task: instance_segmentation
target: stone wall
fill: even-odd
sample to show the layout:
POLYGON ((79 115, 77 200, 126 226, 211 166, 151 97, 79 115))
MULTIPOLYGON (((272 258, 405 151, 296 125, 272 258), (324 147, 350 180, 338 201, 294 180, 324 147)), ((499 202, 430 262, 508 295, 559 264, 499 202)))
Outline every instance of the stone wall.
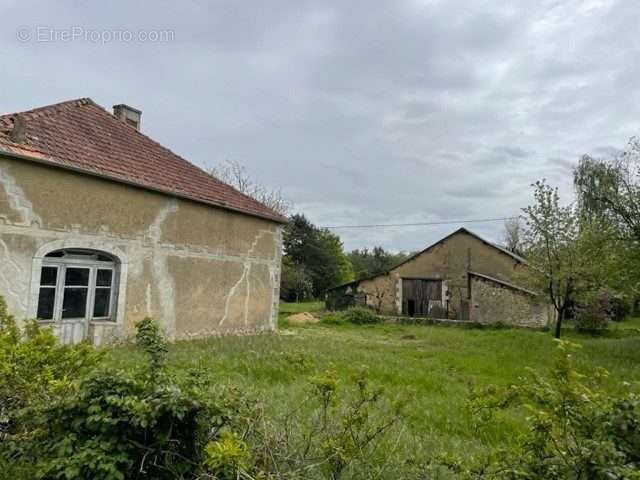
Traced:
POLYGON ((84 248, 104 251, 116 257, 120 265, 121 278, 116 322, 96 322, 89 327, 97 344, 106 339, 130 334, 136 321, 148 316, 155 318, 170 338, 190 338, 226 332, 274 330, 277 326, 282 240, 282 227, 271 221, 86 175, 15 159, 0 157, 0 293, 18 318, 34 318, 36 310, 40 265, 47 252, 65 248, 84 248))
POLYGON ((482 278, 471 275, 471 297, 470 320, 480 323, 487 324, 500 323, 519 326, 542 328, 548 326, 550 317, 550 305, 542 299, 531 295, 525 292, 482 278))
POLYGON ((445 281, 448 294, 444 301, 449 300, 450 318, 462 318, 461 305, 469 296, 467 272, 475 270, 488 273, 505 281, 515 281, 525 268, 510 256, 487 244, 474 236, 464 232, 459 232, 447 238, 385 274, 361 281, 357 286, 358 291, 365 292, 370 306, 380 306, 379 310, 385 314, 396 315, 401 314, 402 298, 402 278, 417 278, 440 279, 445 281))

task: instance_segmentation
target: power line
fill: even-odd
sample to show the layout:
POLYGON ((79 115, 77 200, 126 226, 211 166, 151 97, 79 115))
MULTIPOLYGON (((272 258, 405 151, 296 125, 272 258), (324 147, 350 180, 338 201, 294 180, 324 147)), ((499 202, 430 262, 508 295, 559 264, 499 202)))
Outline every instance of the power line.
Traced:
POLYGON ((371 228, 385 228, 402 227, 425 226, 472 223, 484 223, 502 221, 518 218, 517 216, 513 216, 509 217, 477 219, 454 220, 427 222, 409 223, 387 224, 375 224, 353 225, 348 225, 326 226, 321 228, 332 229, 348 229, 371 228))

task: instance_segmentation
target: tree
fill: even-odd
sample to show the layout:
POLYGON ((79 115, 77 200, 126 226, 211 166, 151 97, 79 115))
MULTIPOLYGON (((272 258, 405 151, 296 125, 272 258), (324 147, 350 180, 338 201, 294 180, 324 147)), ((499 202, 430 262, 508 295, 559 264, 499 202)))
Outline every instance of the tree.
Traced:
POLYGON ((214 177, 232 186, 242 193, 251 197, 286 217, 289 213, 291 206, 290 202, 286 200, 280 190, 272 190, 258 183, 251 178, 245 167, 238 162, 230 160, 225 161, 225 162, 210 169, 209 173, 214 177))
MULTIPOLYGON (((353 273, 350 259, 345 255, 342 242, 338 236, 326 229, 320 229, 311 223, 304 215, 297 214, 292 216, 284 231, 283 244, 287 269, 283 269, 283 285, 289 286, 297 284, 302 276, 306 277, 306 281, 310 281, 312 295, 319 298, 327 289, 353 279, 353 273), (298 281, 291 277, 295 275, 298 281)), ((300 298, 298 294, 295 298, 300 298)))
POLYGON ((574 205, 561 206, 557 188, 547 185, 544 180, 534 183, 534 204, 523 209, 526 221, 525 243, 534 281, 547 292, 557 314, 555 332, 555 337, 560 338, 562 323, 578 289, 580 280, 580 262, 578 238, 580 233, 577 210, 574 205))
POLYGON ((356 278, 361 278, 376 275, 387 271, 396 265, 408 258, 409 254, 404 252, 395 253, 387 251, 382 247, 377 246, 370 250, 366 248, 359 250, 357 249, 350 252, 348 256, 353 266, 353 270, 356 278))
POLYGON ((510 251, 519 255, 522 253, 522 243, 523 225, 519 216, 505 220, 504 225, 504 239, 505 247, 510 251))
POLYGON ((282 298, 288 301, 293 301, 298 302, 312 297, 313 284, 309 274, 304 264, 294 264, 291 259, 285 256, 282 263, 281 284, 281 290, 280 294, 282 298))
POLYGON ((595 218, 609 223, 617 228, 620 235, 640 241, 640 139, 632 137, 626 150, 607 160, 597 159, 589 155, 583 156, 574 172, 574 183, 581 211, 590 218, 595 218))
POLYGON ((626 149, 609 159, 598 159, 588 155, 583 156, 574 172, 574 184, 581 214, 581 223, 590 225, 590 240, 595 244, 592 250, 592 269, 605 289, 618 298, 622 298, 629 304, 640 296, 640 140, 634 137, 630 139, 626 149))

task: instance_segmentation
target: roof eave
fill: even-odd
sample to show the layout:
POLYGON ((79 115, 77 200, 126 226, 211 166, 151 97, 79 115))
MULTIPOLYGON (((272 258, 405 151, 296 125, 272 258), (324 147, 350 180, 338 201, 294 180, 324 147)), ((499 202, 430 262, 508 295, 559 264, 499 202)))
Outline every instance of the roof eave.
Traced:
POLYGON ((9 151, 0 146, 0 157, 5 157, 29 161, 43 165, 70 171, 103 179, 150 191, 177 198, 183 199, 210 206, 227 210, 284 225, 288 223, 288 219, 269 216, 237 208, 221 203, 212 202, 195 197, 165 189, 127 180, 114 175, 110 175, 85 169, 71 165, 64 164, 51 160, 44 156, 42 157, 9 151))

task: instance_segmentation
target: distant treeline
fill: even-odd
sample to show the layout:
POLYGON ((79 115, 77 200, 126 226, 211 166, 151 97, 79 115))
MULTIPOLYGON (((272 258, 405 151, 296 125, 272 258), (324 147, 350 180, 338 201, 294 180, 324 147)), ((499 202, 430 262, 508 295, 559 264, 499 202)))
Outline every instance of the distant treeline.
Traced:
POLYGON ((313 298, 320 298, 327 289, 356 279, 373 275, 383 272, 406 259, 410 255, 404 252, 396 253, 390 252, 381 247, 345 252, 343 243, 339 236, 327 229, 317 227, 301 214, 294 214, 285 228, 284 235, 284 254, 282 270, 281 297, 288 301, 298 301, 313 298))

